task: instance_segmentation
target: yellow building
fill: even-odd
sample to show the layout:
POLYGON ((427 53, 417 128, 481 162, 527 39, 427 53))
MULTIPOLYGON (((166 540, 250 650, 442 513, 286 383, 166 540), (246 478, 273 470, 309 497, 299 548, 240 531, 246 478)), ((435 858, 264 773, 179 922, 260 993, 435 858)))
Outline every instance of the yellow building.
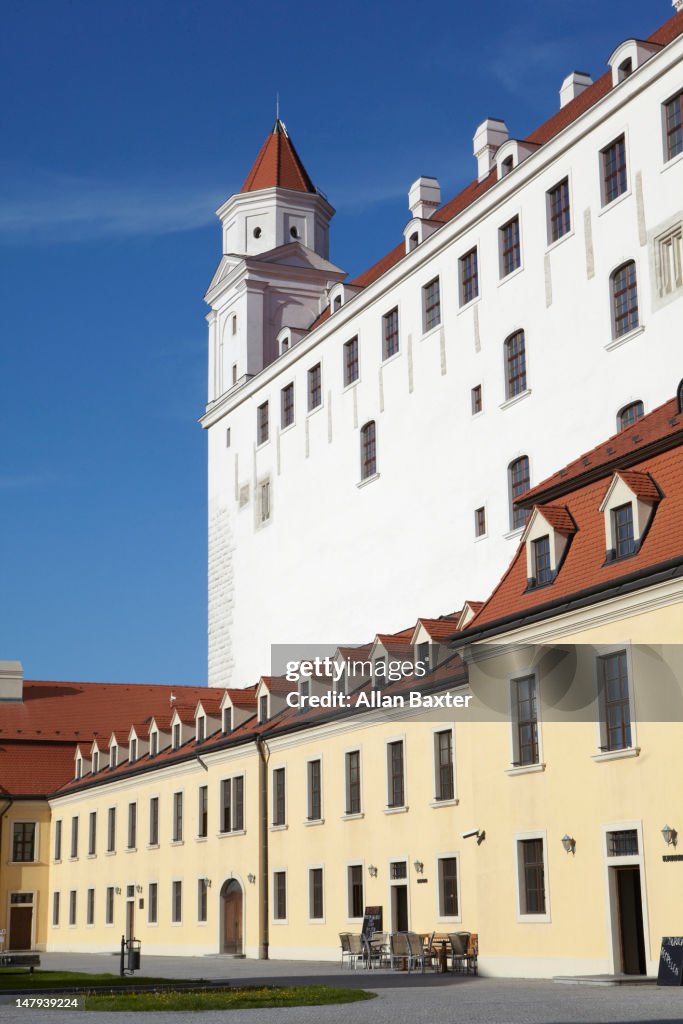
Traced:
MULTIPOLYGON (((683 898, 683 857, 676 852, 679 803, 675 780, 682 771, 683 651, 679 646, 683 600, 683 418, 680 395, 520 498, 527 519, 515 558, 489 600, 436 620, 423 619, 395 636, 378 635, 361 649, 339 648, 332 660, 290 665, 285 677, 264 676, 249 690, 160 691, 155 705, 129 688, 100 712, 97 737, 80 728, 71 781, 50 796, 51 824, 40 825, 41 880, 35 883, 49 950, 112 951, 124 935, 139 938, 146 953, 235 955, 337 960, 340 931, 360 931, 365 907, 381 907, 384 930, 476 931, 483 974, 538 977, 604 973, 654 973, 661 936, 680 932, 678 909, 683 898)), ((25 884, 4 870, 2 884, 16 892, 25 884)))

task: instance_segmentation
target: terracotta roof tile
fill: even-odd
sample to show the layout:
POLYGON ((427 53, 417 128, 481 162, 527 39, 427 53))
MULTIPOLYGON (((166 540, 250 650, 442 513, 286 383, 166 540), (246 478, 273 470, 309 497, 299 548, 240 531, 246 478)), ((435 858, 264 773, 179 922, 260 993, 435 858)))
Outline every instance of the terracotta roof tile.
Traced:
POLYGON ((617 474, 637 497, 648 502, 654 502, 659 501, 661 495, 656 485, 649 474, 633 470, 620 470, 617 474))
POLYGON ((282 121, 278 118, 271 132, 267 137, 242 187, 242 192, 255 191, 272 187, 277 187, 314 194, 316 190, 301 161, 282 121))
POLYGON ((553 505, 549 505, 537 506, 539 513, 552 528, 561 532, 568 533, 572 533, 576 531, 576 526, 566 506, 553 505))

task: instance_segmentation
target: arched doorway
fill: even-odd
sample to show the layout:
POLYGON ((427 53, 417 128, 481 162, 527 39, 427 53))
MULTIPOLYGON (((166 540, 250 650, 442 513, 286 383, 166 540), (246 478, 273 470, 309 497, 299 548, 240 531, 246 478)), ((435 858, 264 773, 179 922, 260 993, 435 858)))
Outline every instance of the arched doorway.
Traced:
POLYGON ((221 953, 242 956, 243 950, 242 923, 243 919, 243 892, 240 883, 234 878, 226 881, 223 885, 221 891, 221 953))

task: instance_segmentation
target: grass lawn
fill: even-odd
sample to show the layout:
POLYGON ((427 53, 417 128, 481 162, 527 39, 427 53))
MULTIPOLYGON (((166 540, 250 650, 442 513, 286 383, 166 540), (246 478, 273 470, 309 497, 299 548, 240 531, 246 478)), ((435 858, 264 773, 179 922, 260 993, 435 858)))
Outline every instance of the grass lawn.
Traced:
POLYGON ((362 990, 341 988, 321 985, 287 987, 248 987, 206 992, 168 992, 102 995, 86 996, 86 1011, 198 1011, 311 1006, 348 1003, 374 998, 374 994, 362 990))
POLYGON ((27 969, 11 968, 0 968, 0 992, 10 990, 26 990, 27 994, 46 989, 57 988, 77 987, 93 985, 121 986, 159 984, 168 983, 169 979, 134 976, 121 977, 117 974, 98 974, 79 972, 36 970, 31 974, 27 969))

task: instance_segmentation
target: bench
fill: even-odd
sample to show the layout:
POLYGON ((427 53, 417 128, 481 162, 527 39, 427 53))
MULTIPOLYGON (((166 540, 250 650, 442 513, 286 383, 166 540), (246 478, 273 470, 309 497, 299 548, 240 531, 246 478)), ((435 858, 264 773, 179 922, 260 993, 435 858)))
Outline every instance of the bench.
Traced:
POLYGON ((25 952, 14 952, 9 951, 5 952, 0 952, 0 967, 29 967, 31 974, 36 966, 40 966, 40 957, 38 953, 25 952))

